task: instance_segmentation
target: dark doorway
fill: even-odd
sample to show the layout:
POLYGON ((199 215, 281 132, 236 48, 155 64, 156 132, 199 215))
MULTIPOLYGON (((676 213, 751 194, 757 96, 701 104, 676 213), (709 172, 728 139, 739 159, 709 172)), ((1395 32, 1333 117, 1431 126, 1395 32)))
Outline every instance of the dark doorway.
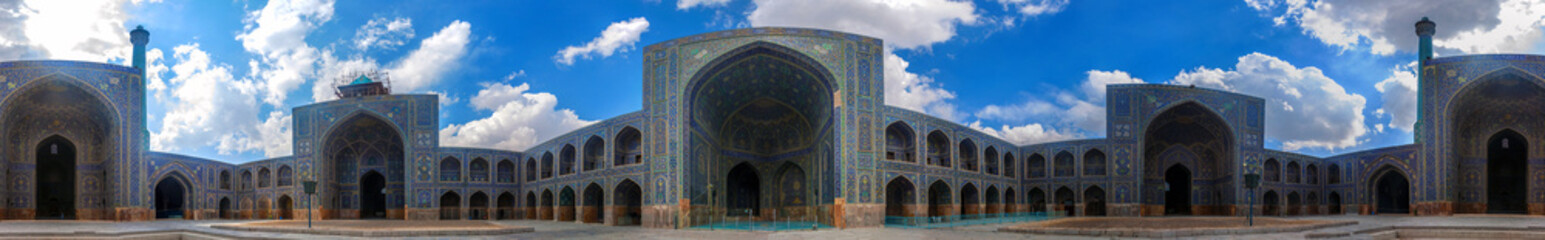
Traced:
POLYGON ((1057 189, 1054 196, 1057 204, 1060 205, 1061 210, 1065 211, 1067 216, 1078 216, 1076 206, 1076 197, 1074 191, 1066 187, 1057 189))
POLYGON ((488 214, 487 214, 489 205, 488 200, 488 196, 482 192, 476 192, 470 197, 469 202, 468 219, 475 220, 487 220, 488 214))
POLYGON ((1262 202, 1263 211, 1263 215, 1271 216, 1275 216, 1280 215, 1280 196, 1274 191, 1267 191, 1263 196, 1262 202))
POLYGON ((757 173, 749 164, 743 163, 736 166, 729 172, 727 182, 727 202, 728 211, 727 215, 732 216, 758 216, 760 207, 759 200, 761 199, 760 192, 760 182, 757 173))
POLYGON ((947 213, 948 207, 952 202, 950 197, 952 193, 947 185, 941 181, 935 181, 930 187, 928 194, 928 217, 934 217, 943 216, 947 213))
POLYGON ((1329 214, 1342 214, 1341 197, 1337 192, 1331 192, 1327 198, 1328 202, 1329 214))
POLYGON ((440 220, 461 220, 460 211, 461 210, 460 203, 460 196, 454 192, 446 192, 440 199, 440 220))
POLYGON ((1031 212, 1046 212, 1046 199, 1044 191, 1038 188, 1034 188, 1028 192, 1027 200, 1030 205, 1029 207, 1031 212))
POLYGON ((886 197, 886 217, 913 217, 909 208, 915 201, 914 193, 915 189, 912 183, 904 178, 897 177, 888 183, 885 191, 886 197))
POLYGON ((625 180, 614 188, 614 208, 618 208, 615 225, 632 226, 641 224, 641 189, 637 184, 630 180, 625 180))
POLYGON ((973 184, 967 183, 962 189, 960 195, 962 199, 960 207, 960 215, 966 219, 972 219, 980 217, 979 215, 980 203, 977 189, 973 184))
POLYGON ((223 218, 227 219, 232 218, 229 214, 230 214, 231 203, 229 198, 222 198, 219 203, 218 214, 219 218, 223 218))
POLYGON ((495 219, 498 220, 505 220, 514 219, 514 210, 516 203, 514 195, 507 192, 502 194, 496 199, 496 203, 497 207, 495 219))
POLYGON ((1391 169, 1386 171, 1378 179, 1375 186, 1376 210, 1375 214, 1382 213, 1409 213, 1409 184, 1405 176, 1397 171, 1391 169))
POLYGON ((1487 181, 1487 213, 1526 214, 1528 209, 1526 199, 1527 190, 1528 152, 1528 142, 1522 135, 1511 130, 1504 130, 1493 135, 1488 142, 1487 181))
POLYGON ((294 203, 292 198, 286 195, 284 195, 279 198, 278 202, 280 213, 280 219, 294 219, 294 210, 293 212, 294 203))
POLYGON ((35 190, 36 219, 75 219, 75 191, 76 158, 75 145, 61 136, 52 136, 39 143, 36 154, 36 171, 37 177, 35 190))
POLYGON ((367 219, 375 219, 386 218, 386 204, 384 191, 385 189, 385 178, 379 172, 371 171, 365 174, 361 179, 361 193, 360 217, 367 219))
POLYGON ((602 211, 604 210, 604 192, 600 186, 596 183, 592 183, 585 188, 583 195, 583 206, 581 220, 586 223, 601 223, 603 219, 602 211))
POLYGON ((537 204, 537 200, 534 192, 528 192, 526 199, 525 215, 525 219, 537 219, 537 215, 538 209, 537 204))
POLYGON ((184 209, 185 187, 179 182, 172 177, 168 176, 159 181, 156 185, 154 199, 156 218, 160 219, 169 218, 177 218, 179 219, 184 217, 184 209))
POLYGON ((1165 194, 1165 215, 1191 215, 1191 184, 1192 180, 1191 173, 1186 167, 1177 164, 1169 168, 1166 172, 1165 176, 1167 187, 1165 194))
POLYGON ((1091 186, 1084 192, 1085 212, 1085 216, 1105 216, 1105 203, 1104 199, 1105 195, 1104 190, 1097 186, 1091 186))

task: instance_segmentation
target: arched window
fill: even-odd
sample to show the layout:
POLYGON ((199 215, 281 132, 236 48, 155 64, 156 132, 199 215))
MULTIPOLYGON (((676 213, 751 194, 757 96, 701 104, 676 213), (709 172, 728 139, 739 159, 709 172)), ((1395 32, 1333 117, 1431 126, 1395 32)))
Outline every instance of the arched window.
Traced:
POLYGON ((271 171, 267 168, 260 168, 258 175, 258 187, 263 188, 270 187, 271 181, 271 171))
POLYGON ((1281 181, 1280 176, 1280 166, 1277 160, 1273 159, 1268 159, 1264 164, 1264 172, 1263 174, 1266 182, 1277 182, 1281 181))
POLYGON ((1046 176, 1046 160, 1042 155, 1038 154, 1034 154, 1028 159, 1027 168, 1028 173, 1025 175, 1033 179, 1036 178, 1041 178, 1046 176))
POLYGON ((1341 170, 1337 164, 1332 164, 1327 167, 1326 176, 1328 184, 1336 184, 1340 183, 1341 170))
POLYGON ((231 190, 231 175, 229 171, 223 170, 220 173, 220 178, 219 182, 220 184, 220 188, 223 190, 231 190))
POLYGON ((904 122, 898 121, 888 126, 886 132, 886 160, 890 160, 908 162, 915 162, 914 157, 916 147, 914 143, 915 139, 912 128, 904 122))
POLYGON ((1304 178, 1308 184, 1319 184, 1318 177, 1319 175, 1317 166, 1312 163, 1307 165, 1305 169, 1305 174, 1304 178))
POLYGON ((974 143, 971 139, 965 139, 960 142, 957 154, 959 157, 961 165, 961 169, 968 171, 979 171, 976 145, 974 143))
POLYGON ((1075 176, 1076 172, 1075 159, 1073 155, 1066 151, 1061 151, 1055 155, 1054 166, 1055 177, 1068 177, 1075 176))
POLYGON ((525 170, 526 181, 530 182, 536 180, 538 175, 537 172, 538 167, 535 158, 528 158, 525 170))
POLYGON ((605 141, 599 136, 591 136, 586 142, 584 146, 584 157, 582 171, 590 171, 598 169, 605 154, 605 141))
POLYGON ((552 177, 554 172, 553 166, 554 166, 552 153, 548 152, 543 154, 541 165, 541 179, 547 179, 552 177))
POLYGON ((498 162, 496 169, 497 173, 498 182, 505 183, 515 183, 515 165, 510 159, 504 159, 498 162))
POLYGON ((999 174, 999 162, 997 150, 994 146, 990 146, 985 149, 983 154, 984 158, 984 165, 986 173, 990 175, 995 175, 999 174))
POLYGON ((560 159, 561 159, 559 167, 560 175, 566 175, 575 173, 574 164, 575 166, 576 151, 574 145, 565 145, 561 152, 560 159))
POLYGON ((930 132, 927 138, 927 164, 936 166, 947 167, 951 167, 950 159, 949 138, 941 131, 937 130, 930 132))
POLYGON ((460 166, 459 160, 452 157, 447 157, 442 160, 440 164, 440 181, 460 181, 461 177, 460 166))
POLYGON ((1286 172, 1287 183, 1300 183, 1300 165, 1296 161, 1292 161, 1287 165, 1286 172))
POLYGON ((278 179, 277 185, 281 187, 288 186, 293 186, 293 171, 288 165, 284 165, 279 168, 278 173, 278 179))
POLYGON ((488 182, 488 164, 486 160, 482 158, 476 158, 471 162, 469 164, 469 172, 470 172, 468 177, 470 181, 479 182, 488 182))
POLYGON ((241 176, 241 190, 249 190, 253 188, 253 173, 249 170, 243 170, 241 176))
POLYGON ((1092 149, 1084 154, 1084 176, 1102 176, 1106 174, 1106 155, 1101 151, 1097 149, 1092 149))
POLYGON ((618 133, 614 142, 615 147, 614 152, 614 165, 619 166, 635 164, 641 163, 642 156, 641 139, 641 134, 637 129, 630 127, 626 127, 618 133))
POLYGON ((1003 176, 1008 177, 1015 177, 1017 171, 1016 164, 1018 161, 1013 155, 1012 153, 1005 153, 1003 159, 1003 166, 1004 164, 1003 172, 1003 176))

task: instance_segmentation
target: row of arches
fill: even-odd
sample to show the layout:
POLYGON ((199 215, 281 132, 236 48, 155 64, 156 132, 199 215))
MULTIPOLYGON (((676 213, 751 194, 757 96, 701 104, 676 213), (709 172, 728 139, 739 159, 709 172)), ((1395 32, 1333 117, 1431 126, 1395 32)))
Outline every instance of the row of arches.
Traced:
POLYGON ((578 221, 586 223, 602 223, 607 216, 613 217, 615 225, 629 226, 634 225, 640 225, 642 220, 642 188, 631 180, 624 180, 613 187, 611 192, 613 203, 609 208, 605 203, 607 191, 603 189, 599 183, 591 183, 583 189, 582 196, 576 202, 576 193, 573 188, 565 186, 555 195, 552 189, 545 189, 541 191, 540 198, 535 190, 528 192, 526 198, 526 219, 565 221, 578 221))
MULTIPOLYGON (((954 148, 960 159, 960 169, 967 171, 979 171, 989 174, 1015 178, 1019 170, 1019 159, 1014 157, 1013 153, 1006 151, 1000 152, 996 146, 989 146, 983 149, 979 159, 976 142, 969 138, 964 138, 954 148)), ((1052 175, 1058 177, 1069 177, 1081 174, 1085 176, 1103 176, 1107 174, 1107 155, 1101 149, 1089 149, 1083 153, 1083 168, 1078 170, 1074 154, 1068 151, 1061 151, 1054 155, 1053 161, 1052 175)), ((885 159, 893 161, 916 162, 915 154, 917 150, 913 128, 905 122, 897 121, 889 125, 886 130, 886 150, 885 159)), ((929 166, 952 167, 950 139, 941 129, 929 132, 926 138, 927 148, 924 156, 929 166)), ((1046 158, 1038 153, 1025 158, 1025 176, 1032 179, 1048 177, 1046 158)))
MULTIPOLYGON (((462 181, 462 176, 461 172, 462 168, 460 160, 454 157, 447 157, 441 160, 439 171, 440 181, 447 181, 449 182, 462 181)), ((467 166, 468 174, 466 174, 467 181, 474 182, 490 182, 489 167, 489 162, 483 158, 479 157, 473 159, 467 166)), ((515 182, 515 163, 511 160, 506 159, 498 161, 495 167, 495 180, 500 183, 511 183, 515 182)))
POLYGON ((1033 188, 1025 194, 1028 206, 1020 208, 1019 195, 1013 187, 1006 187, 1001 192, 997 186, 988 186, 984 192, 979 192, 975 183, 968 183, 962 186, 958 192, 952 190, 950 186, 940 179, 928 185, 925 204, 917 200, 916 188, 911 181, 903 177, 896 177, 887 183, 885 191, 886 217, 935 217, 953 215, 961 215, 967 218, 978 217, 982 214, 991 214, 1025 212, 1067 211, 1069 215, 1092 216, 1106 216, 1106 191, 1098 186, 1091 186, 1083 190, 1081 201, 1076 200, 1075 191, 1067 187, 1061 187, 1051 196, 1053 201, 1048 201, 1046 192, 1039 188, 1033 188), (916 210, 921 207, 921 211, 916 210))
POLYGON ((295 185, 294 176, 294 171, 289 165, 281 164, 277 172, 277 178, 272 177, 274 172, 267 167, 259 167, 255 179, 252 170, 243 170, 239 179, 241 182, 238 189, 232 189, 231 173, 227 170, 220 171, 219 176, 219 188, 223 190, 247 190, 254 189, 254 181, 257 188, 265 188, 273 186, 284 187, 295 185))
POLYGON ((1337 192, 1332 191, 1322 200, 1317 192, 1307 192, 1303 198, 1298 191, 1290 191, 1285 196, 1279 195, 1277 191, 1273 190, 1269 190, 1261 195, 1261 214, 1271 216, 1281 216, 1285 215, 1289 216, 1304 215, 1327 214, 1343 214, 1342 203, 1342 196, 1337 192), (1320 206, 1326 206, 1326 212, 1320 212, 1320 206), (1285 200, 1286 205, 1282 204, 1285 200))
MULTIPOLYGON (((1298 161, 1290 161, 1284 169, 1276 158, 1269 158, 1263 164, 1263 180, 1267 182, 1301 183, 1312 184, 1319 184, 1320 176, 1320 172, 1318 167, 1315 163, 1310 163, 1301 168, 1298 161)), ((1341 181, 1341 169, 1338 164, 1332 163, 1325 168, 1325 184, 1339 184, 1341 181)))
MULTIPOLYGON (((532 157, 527 159, 525 174, 528 182, 576 173, 576 166, 583 171, 590 171, 599 169, 606 152, 606 140, 599 136, 592 136, 583 143, 584 153, 580 154, 575 146, 571 144, 565 144, 559 151, 556 165, 552 151, 548 151, 542 154, 539 163, 537 157, 532 157), (576 157, 580 158, 582 165, 576 165, 576 157)), ((642 133, 635 128, 628 126, 619 131, 614 138, 613 157, 613 166, 624 166, 642 163, 642 133)), ((442 161, 442 170, 446 167, 442 161)))

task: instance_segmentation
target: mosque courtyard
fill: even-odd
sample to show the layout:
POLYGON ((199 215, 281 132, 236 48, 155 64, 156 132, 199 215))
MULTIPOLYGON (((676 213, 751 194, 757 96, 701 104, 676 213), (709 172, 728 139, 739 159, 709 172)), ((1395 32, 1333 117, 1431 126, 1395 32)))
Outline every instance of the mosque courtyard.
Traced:
MULTIPOLYGON (((1128 237, 1104 235, 1094 232, 1043 234, 1017 233, 999 229, 1035 223, 984 224, 949 228, 921 229, 882 227, 786 231, 682 230, 610 226, 595 224, 533 220, 487 221, 468 221, 517 228, 530 228, 530 232, 475 236, 456 236, 457 239, 732 239, 740 240, 761 239, 962 239, 971 240, 994 239, 1145 239, 1168 238, 1195 239, 1494 239, 1537 239, 1545 236, 1545 221, 1537 217, 1500 215, 1458 215, 1445 217, 1375 216, 1340 215, 1272 218, 1257 218, 1257 223, 1290 222, 1356 222, 1352 224, 1308 230, 1259 234, 1237 234, 1202 236, 1184 236, 1178 232, 1158 237, 1128 237)), ((274 221, 194 220, 169 220, 137 222, 21 220, 0 222, 0 239, 444 239, 444 236, 394 237, 369 237, 242 231, 216 228, 211 226, 227 224, 270 223, 274 221)), ((385 224, 380 227, 394 228, 413 225, 415 221, 398 221, 376 220, 366 222, 385 224)), ((1071 218, 1066 220, 1083 221, 1120 218, 1071 218)), ((1203 231, 1232 231, 1225 228, 1211 228, 1203 231)))

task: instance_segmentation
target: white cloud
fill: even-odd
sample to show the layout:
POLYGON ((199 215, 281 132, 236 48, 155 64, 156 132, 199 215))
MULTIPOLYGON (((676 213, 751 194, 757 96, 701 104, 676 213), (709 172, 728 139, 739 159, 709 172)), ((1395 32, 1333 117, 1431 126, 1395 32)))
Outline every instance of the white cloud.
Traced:
POLYGON ((854 33, 880 38, 888 45, 905 49, 925 47, 934 43, 947 41, 956 35, 956 26, 962 24, 969 25, 978 23, 978 16, 974 5, 969 1, 933 0, 899 0, 891 1, 869 0, 836 1, 824 0, 756 0, 754 8, 747 18, 753 27, 776 26, 821 28, 854 33))
POLYGON ((700 6, 704 7, 725 6, 731 0, 678 0, 676 6, 678 10, 686 10, 691 8, 700 6))
POLYGON ((643 16, 624 21, 614 22, 601 32, 601 35, 582 45, 576 46, 569 46, 561 50, 553 57, 556 62, 563 65, 572 65, 576 58, 589 59, 596 55, 602 58, 608 57, 615 53, 625 52, 635 44, 640 39, 640 35, 648 30, 650 23, 643 16))
POLYGON ((332 100, 337 98, 334 91, 337 83, 341 79, 346 78, 351 79, 356 76, 347 76, 350 74, 380 69, 379 63, 375 60, 370 58, 358 57, 346 59, 340 59, 331 52, 323 52, 323 56, 320 61, 319 78, 322 79, 314 83, 312 87, 312 97, 315 102, 320 102, 332 100))
POLYGON ((460 99, 452 96, 448 93, 436 91, 429 91, 426 93, 430 94, 437 95, 439 104, 442 108, 457 103, 459 103, 460 99))
POLYGON ((162 118, 160 130, 151 133, 151 150, 170 151, 187 148, 214 147, 223 155, 251 151, 262 151, 270 157, 290 154, 290 117, 283 111, 271 111, 266 119, 260 123, 258 96, 261 87, 255 82, 236 79, 231 73, 230 66, 211 62, 208 53, 200 49, 198 44, 187 44, 174 47, 174 57, 178 62, 169 69, 174 76, 166 86, 171 92, 166 104, 167 112, 162 118))
POLYGON ((1069 4, 1069 0, 997 0, 1006 7, 1012 7, 1017 8, 1019 13, 1028 16, 1034 16, 1046 14, 1054 14, 1063 10, 1069 4))
MULTIPOLYGON (((1020 104, 1002 106, 998 105, 988 105, 974 114, 977 118, 1013 122, 1037 121, 1055 123, 1054 126, 1062 126, 1066 128, 1062 133, 1072 137, 1077 132, 1070 129, 1075 128, 1095 136, 1103 135, 1106 127, 1105 102, 1107 85, 1114 84, 1143 83, 1143 79, 1135 78, 1123 71, 1109 71, 1091 70, 1086 72, 1087 77, 1080 86, 1080 96, 1068 91, 1055 91, 1044 94, 1052 99, 1031 98, 1020 104)), ((1052 126, 1042 126, 1035 124, 1037 129, 1054 130, 1052 126)))
POLYGON ((245 50, 261 56, 260 60, 254 60, 250 63, 252 78, 263 82, 265 89, 264 102, 273 105, 281 105, 288 93, 315 76, 316 62, 323 54, 305 42, 305 37, 323 23, 332 20, 334 2, 330 0, 296 0, 292 1, 274 0, 267 3, 262 9, 249 12, 243 20, 245 24, 243 32, 237 35, 236 39, 241 41, 245 50))
POLYGON ((1013 126, 1003 125, 998 129, 994 129, 990 127, 982 127, 979 120, 968 125, 969 127, 1017 145, 1024 145, 1067 140, 1077 138, 1077 135, 1064 132, 1059 132, 1052 128, 1036 123, 1028 124, 1021 126, 1013 126))
POLYGON ((1281 141, 1284 149, 1290 151, 1302 148, 1319 148, 1333 150, 1355 146, 1359 143, 1356 139, 1369 132, 1362 113, 1367 101, 1362 95, 1349 93, 1339 84, 1323 74, 1321 70, 1315 67, 1298 68, 1287 62, 1266 54, 1252 53, 1239 58, 1234 68, 1229 70, 1200 67, 1192 71, 1182 71, 1169 83, 1219 89, 1264 98, 1266 102, 1266 137, 1281 141))
POLYGON ((470 23, 458 20, 451 23, 430 37, 423 40, 418 48, 394 64, 389 71, 392 78, 392 86, 394 91, 405 92, 415 91, 438 82, 443 75, 459 66, 458 60, 467 53, 467 46, 470 42, 470 23))
MULTIPOLYGON (((153 48, 146 51, 146 67, 145 71, 146 90, 151 93, 158 93, 162 92, 167 88, 164 77, 170 69, 165 63, 164 52, 158 48, 153 48)), ((157 100, 164 96, 156 95, 157 100)))
POLYGON ((129 3, 121 0, 54 1, 39 0, 29 1, 6 1, 0 4, 0 60, 43 59, 103 62, 129 59, 132 49, 124 23, 128 16, 125 9, 129 3))
POLYGON ((470 99, 470 103, 476 110, 492 112, 489 117, 470 121, 464 124, 452 124, 440 130, 441 145, 491 148, 504 150, 519 151, 556 136, 593 123, 593 121, 582 120, 570 109, 556 109, 557 97, 547 92, 528 92, 530 88, 529 84, 522 84, 514 87, 500 83, 482 83, 483 89, 470 99))
POLYGON ((1433 45, 1452 51, 1467 53, 1487 53, 1527 51, 1535 48, 1545 33, 1539 26, 1545 23, 1545 4, 1538 0, 1485 0, 1465 1, 1461 4, 1444 0, 1371 1, 1353 0, 1326 0, 1316 1, 1294 0, 1245 0, 1248 6, 1273 16, 1278 25, 1296 24, 1307 34, 1329 45, 1348 50, 1366 48, 1374 54, 1389 55, 1397 50, 1415 52, 1417 43, 1413 24, 1424 16, 1439 24, 1433 45))
POLYGON ((887 51, 884 61, 885 95, 885 104, 923 113, 954 121, 958 121, 965 115, 958 112, 953 104, 947 101, 955 98, 955 94, 950 91, 943 89, 941 85, 933 83, 933 78, 906 71, 910 63, 891 52, 887 51))
POLYGON ((412 39, 415 33, 410 18, 396 18, 391 20, 382 17, 370 20, 356 31, 352 46, 361 51, 367 51, 373 47, 380 49, 394 49, 399 46, 404 45, 407 39, 412 39))
POLYGON ((503 79, 507 81, 517 78, 526 76, 526 73, 524 69, 523 69, 512 72, 503 79))
MULTIPOLYGON (((1383 106, 1375 111, 1378 116, 1387 113, 1391 116, 1388 124, 1389 128, 1399 129, 1409 132, 1414 130, 1413 126, 1417 119, 1418 95, 1417 89, 1418 85, 1416 76, 1413 67, 1409 66, 1397 66, 1391 69, 1391 75, 1374 86, 1382 95, 1383 106)), ((1384 127, 1380 124, 1379 128, 1384 127)))

